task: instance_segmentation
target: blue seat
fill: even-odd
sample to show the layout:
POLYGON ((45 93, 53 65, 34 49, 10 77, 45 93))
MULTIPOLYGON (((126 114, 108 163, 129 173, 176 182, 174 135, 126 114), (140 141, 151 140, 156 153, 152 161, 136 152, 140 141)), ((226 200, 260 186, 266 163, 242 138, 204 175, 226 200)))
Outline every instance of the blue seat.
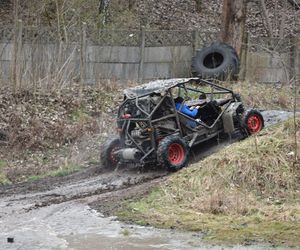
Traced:
POLYGON ((197 109, 190 110, 190 108, 185 104, 182 105, 182 103, 175 102, 177 103, 175 103, 176 109, 177 110, 193 118, 196 118, 198 111, 197 109))

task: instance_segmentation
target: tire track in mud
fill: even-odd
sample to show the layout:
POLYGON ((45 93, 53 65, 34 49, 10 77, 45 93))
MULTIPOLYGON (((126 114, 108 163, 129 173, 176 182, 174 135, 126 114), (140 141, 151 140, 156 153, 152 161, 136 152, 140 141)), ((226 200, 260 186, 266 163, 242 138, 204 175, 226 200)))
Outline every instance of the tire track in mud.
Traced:
MULTIPOLYGON (((110 193, 155 180, 171 174, 166 170, 155 166, 142 169, 138 168, 122 168, 115 171, 105 171, 99 167, 90 167, 82 171, 63 177, 51 177, 36 181, 0 187, 0 207, 5 208, 4 203, 8 207, 13 203, 15 207, 19 204, 22 210, 27 211, 38 208, 73 200, 106 193, 110 193)), ((219 141, 214 138, 202 144, 198 147, 193 149, 191 153, 191 163, 195 162, 211 154, 216 152, 224 147, 237 140, 228 141, 228 140, 219 141)))
MULTIPOLYGON (((21 210, 25 212, 54 204, 62 203, 68 201, 92 196, 123 189, 155 179, 160 178, 167 175, 167 171, 159 170, 141 172, 133 169, 121 169, 121 170, 109 172, 105 172, 88 178, 76 180, 72 180, 70 175, 65 182, 60 182, 61 180, 54 178, 39 181, 36 186, 32 183, 17 184, 16 187, 10 186, 5 189, 1 188, 0 193, 2 197, 0 200, 0 211, 1 209, 0 217, 12 210, 12 205, 14 210, 21 210), (47 182, 52 182, 52 188, 47 182), (43 183, 46 183, 46 187, 43 187, 43 183)), ((86 175, 85 170, 80 175, 86 175)), ((91 171, 91 169, 87 169, 86 171, 91 171)))

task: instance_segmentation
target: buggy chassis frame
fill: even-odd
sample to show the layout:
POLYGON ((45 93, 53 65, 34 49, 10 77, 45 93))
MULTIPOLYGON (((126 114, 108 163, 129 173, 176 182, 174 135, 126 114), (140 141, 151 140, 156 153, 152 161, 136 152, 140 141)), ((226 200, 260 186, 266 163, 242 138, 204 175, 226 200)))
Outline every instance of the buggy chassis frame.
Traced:
POLYGON ((158 144, 154 125, 160 122, 170 119, 175 119, 177 127, 173 129, 169 128, 163 128, 169 130, 169 135, 178 134, 187 142, 189 147, 191 147, 217 135, 224 130, 222 129, 215 128, 217 124, 233 102, 240 102, 240 97, 231 90, 216 84, 210 81, 196 78, 192 78, 187 81, 175 84, 165 89, 162 89, 160 93, 165 91, 158 103, 156 105, 150 113, 145 110, 140 106, 139 101, 140 99, 149 95, 149 93, 132 96, 126 96, 126 98, 121 105, 118 114, 118 124, 122 124, 119 128, 121 147, 129 147, 125 145, 125 138, 129 139, 132 143, 134 147, 140 151, 140 155, 139 159, 136 159, 136 163, 143 165, 148 162, 153 162, 153 154, 157 149, 158 144), (213 95, 220 94, 230 94, 231 96, 219 115, 211 125, 209 125, 200 120, 196 120, 184 114, 176 109, 174 97, 171 90, 177 87, 184 90, 187 94, 188 90, 195 92, 206 94, 210 94, 212 100, 214 100, 213 95), (131 124, 142 122, 147 123, 147 131, 149 132, 151 144, 151 148, 148 148, 147 151, 137 142, 129 132, 131 124), (145 116, 142 118, 126 117, 122 117, 120 110, 128 103, 134 101, 136 108, 145 116), (152 118, 155 113, 167 99, 171 101, 172 109, 172 113, 160 118, 152 119, 152 118), (196 127, 192 128, 186 127, 191 133, 184 132, 180 121, 181 117, 196 123, 196 127), (195 83, 210 86, 211 88, 211 92, 205 92, 198 89, 185 86, 188 83, 195 83))

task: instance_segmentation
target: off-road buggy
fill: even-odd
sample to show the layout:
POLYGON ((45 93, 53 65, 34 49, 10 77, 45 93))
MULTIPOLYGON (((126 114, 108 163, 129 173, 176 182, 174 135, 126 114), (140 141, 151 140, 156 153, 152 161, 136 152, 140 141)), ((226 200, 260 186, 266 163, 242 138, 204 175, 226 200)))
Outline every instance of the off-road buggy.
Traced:
POLYGON ((124 90, 124 100, 119 108, 117 122, 119 136, 109 139, 103 144, 101 152, 101 160, 104 167, 114 167, 123 163, 127 164, 131 163, 139 165, 152 164, 158 164, 170 170, 177 170, 187 165, 189 160, 189 152, 192 147, 213 137, 223 134, 231 134, 237 131, 246 136, 259 132, 264 127, 264 120, 259 111, 252 109, 246 111, 239 96, 231 90, 208 81, 197 78, 179 79, 160 80, 124 90))

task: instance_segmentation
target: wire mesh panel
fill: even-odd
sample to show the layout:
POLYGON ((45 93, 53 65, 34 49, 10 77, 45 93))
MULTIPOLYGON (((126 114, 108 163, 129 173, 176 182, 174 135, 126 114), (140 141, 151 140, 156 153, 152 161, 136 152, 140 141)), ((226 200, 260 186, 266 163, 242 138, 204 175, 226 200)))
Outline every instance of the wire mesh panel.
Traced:
POLYGON ((249 37, 248 47, 249 51, 256 52, 267 52, 271 53, 275 52, 280 53, 286 53, 290 52, 292 48, 295 44, 296 42, 295 38, 279 38, 259 37, 251 37, 250 39, 249 37))
POLYGON ((25 43, 32 43, 30 44, 40 43, 44 44, 45 43, 54 43, 58 41, 59 39, 59 37, 56 31, 49 28, 29 27, 22 27, 22 42, 25 43))
POLYGON ((193 44, 193 32, 191 31, 179 30, 150 30, 145 32, 145 43, 146 47, 168 46, 188 46, 193 44))
POLYGON ((212 32, 207 32, 195 31, 194 44, 196 48, 202 48, 202 47, 210 45, 213 41, 214 42, 218 40, 218 33, 212 32))

